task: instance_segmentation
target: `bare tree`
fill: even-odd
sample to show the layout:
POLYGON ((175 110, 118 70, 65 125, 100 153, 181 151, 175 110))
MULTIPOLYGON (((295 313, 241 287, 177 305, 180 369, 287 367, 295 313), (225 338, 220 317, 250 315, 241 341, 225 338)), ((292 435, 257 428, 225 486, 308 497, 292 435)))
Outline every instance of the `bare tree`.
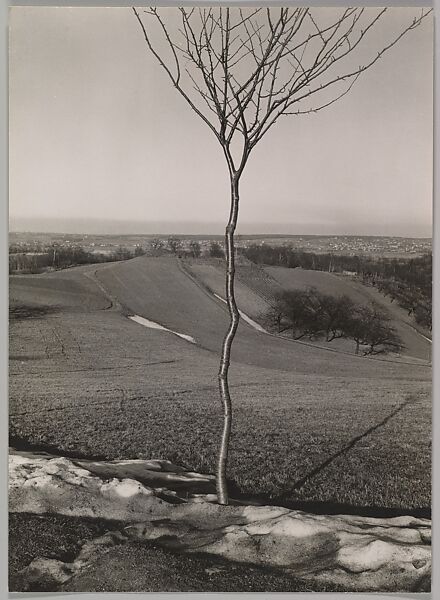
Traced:
POLYGON ((127 247, 120 245, 113 254, 114 254, 114 260, 120 261, 125 260, 132 258, 132 254, 130 250, 127 247))
POLYGON ((334 340, 334 339, 343 338, 345 334, 345 324, 349 318, 354 308, 354 303, 348 296, 344 295, 336 297, 326 294, 320 294, 321 313, 320 318, 323 324, 323 329, 325 332, 325 338, 328 343, 334 340))
POLYGON ((134 256, 137 256, 135 257, 141 256, 145 254, 145 249, 140 245, 136 245, 134 251, 134 256))
POLYGON ((194 258, 199 258, 201 255, 201 247, 199 242, 195 240, 192 240, 189 245, 191 256, 194 258))
POLYGON ((217 241, 213 241, 210 243, 209 252, 209 256, 213 258, 224 258, 224 252, 222 246, 217 241))
POLYGON ((365 346, 363 353, 365 355, 372 355, 390 352, 400 352, 404 347, 402 341, 391 323, 390 315, 379 307, 376 303, 372 302, 370 306, 358 306, 353 309, 344 323, 343 329, 344 333, 344 337, 351 338, 356 342, 356 354, 359 354, 360 346, 365 346))
POLYGON ((148 47, 168 76, 172 84, 193 110, 205 123, 219 142, 227 164, 230 181, 230 212, 225 234, 226 264, 226 295, 231 319, 222 346, 219 374, 220 395, 224 408, 224 425, 218 460, 217 481, 218 503, 227 504, 226 468, 232 417, 228 375, 232 343, 240 321, 234 294, 235 255, 234 237, 239 209, 239 183, 252 150, 269 130, 282 116, 307 114, 328 107, 347 94, 361 74, 371 67, 408 32, 418 26, 430 10, 423 10, 404 28, 366 58, 360 60, 358 52, 371 32, 384 18, 387 9, 344 8, 337 11, 315 10, 308 8, 176 8, 179 25, 161 9, 152 7, 144 9, 133 9, 148 47))
POLYGON ((182 241, 178 238, 174 236, 169 236, 167 242, 167 246, 170 252, 174 254, 178 254, 178 253, 182 247, 182 241))

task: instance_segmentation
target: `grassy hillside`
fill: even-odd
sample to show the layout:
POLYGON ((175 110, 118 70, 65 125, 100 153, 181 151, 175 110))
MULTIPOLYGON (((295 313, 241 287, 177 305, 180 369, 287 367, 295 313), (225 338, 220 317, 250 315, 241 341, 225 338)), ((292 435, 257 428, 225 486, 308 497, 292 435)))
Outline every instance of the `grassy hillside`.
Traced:
MULTIPOLYGON (((305 290, 310 287, 316 287, 320 292, 337 296, 347 294, 356 304, 368 304, 373 300, 381 305, 390 315, 393 326, 405 345, 401 355, 428 362, 431 358, 431 343, 416 331, 410 323, 406 312, 395 303, 391 302, 371 286, 366 286, 350 278, 325 272, 281 267, 260 267, 243 258, 237 265, 236 299, 240 309, 257 321, 262 322, 262 315, 268 310, 275 293, 283 289, 298 289, 305 290)), ((225 278, 224 261, 216 259, 185 260, 184 266, 202 285, 212 292, 224 297, 225 278)), ((323 341, 310 342, 312 346, 323 347, 347 353, 355 353, 355 343, 349 340, 337 340, 327 344, 323 341)))
POLYGON ((271 277, 285 289, 298 289, 305 290, 310 287, 315 287, 323 293, 334 295, 348 294, 356 303, 361 303, 365 302, 365 295, 360 291, 353 288, 346 279, 334 274, 322 271, 308 270, 300 268, 292 269, 284 267, 279 267, 265 266, 264 269, 271 277))
MULTIPOLYGON (((271 289, 261 291, 261 285, 261 281, 256 277, 253 278, 260 284, 259 286, 248 286, 247 276, 252 267, 240 264, 236 271, 236 284, 235 286, 236 298, 239 309, 254 319, 258 319, 260 315, 266 312, 269 308, 268 297, 271 293, 271 289), (268 292, 265 297, 264 291, 268 292)), ((189 259, 183 263, 185 269, 207 288, 211 292, 219 295, 220 297, 225 298, 225 271, 224 260, 220 259, 189 259)), ((264 272, 255 266, 255 270, 264 272)))
MULTIPOLYGON (((137 314, 181 333, 192 336, 202 348, 218 353, 229 321, 226 305, 218 300, 202 285, 197 284, 180 265, 179 261, 171 257, 140 257, 132 260, 101 267, 96 270, 97 279, 121 304, 126 312, 137 314)), ((379 359, 367 360, 359 357, 335 354, 331 349, 319 349, 306 343, 283 339, 257 332, 242 320, 232 354, 233 362, 298 373, 310 373, 333 374, 336 367, 340 374, 367 376, 401 377, 402 370, 397 361, 390 362, 379 359)), ((418 378, 419 370, 415 369, 410 376, 418 378)))
MULTIPOLYGON (((214 472, 221 425, 221 412, 217 383, 218 353, 228 320, 224 305, 188 276, 174 259, 141 257, 128 262, 11 279, 12 312, 19 305, 23 310, 10 324, 10 423, 12 442, 19 446, 34 444, 72 454, 113 458, 167 458, 199 471, 214 472), (169 333, 148 329, 125 318, 130 311, 196 338, 196 346, 169 333), (24 310, 29 302, 55 310, 40 311, 24 310)), ((430 368, 420 365, 352 357, 259 333, 242 322, 234 349, 230 380, 235 412, 229 474, 239 492, 265 495, 280 503, 304 502, 327 506, 333 502, 345 511, 348 505, 423 509, 430 504, 430 368)))
POLYGON ((390 316, 392 324, 405 345, 401 354, 428 361, 431 359, 431 343, 416 331, 409 321, 407 313, 395 303, 391 303, 389 299, 375 289, 351 278, 326 272, 297 268, 293 269, 284 267, 268 267, 263 268, 283 289, 297 289, 304 290, 310 287, 316 287, 320 292, 337 296, 345 294, 358 304, 364 304, 374 301, 380 304, 390 316))
POLYGON ((35 275, 15 275, 10 278, 9 297, 9 304, 11 309, 17 309, 23 305, 35 308, 48 308, 66 311, 79 310, 95 310, 108 308, 111 304, 105 294, 88 278, 83 275, 88 272, 92 272, 91 267, 81 267, 69 270, 35 275))

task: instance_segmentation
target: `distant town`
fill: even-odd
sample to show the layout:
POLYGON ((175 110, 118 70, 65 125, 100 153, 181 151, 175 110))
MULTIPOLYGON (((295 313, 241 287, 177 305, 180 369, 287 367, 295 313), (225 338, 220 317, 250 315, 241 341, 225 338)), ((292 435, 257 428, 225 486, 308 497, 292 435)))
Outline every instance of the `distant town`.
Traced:
MULTIPOLYGON (((237 248, 245 248, 255 244, 284 245, 300 250, 317 253, 331 253, 335 254, 391 257, 418 256, 432 252, 432 238, 391 237, 385 236, 311 235, 275 235, 255 234, 253 235, 236 235, 236 244, 237 248)), ((9 237, 10 252, 37 252, 53 245, 63 248, 81 246, 86 252, 110 254, 122 246, 128 250, 147 249, 153 241, 158 239, 166 243, 169 238, 179 239, 184 250, 192 241, 198 241, 202 252, 208 251, 212 241, 223 242, 223 235, 172 235, 164 233, 155 234, 130 234, 124 235, 104 234, 76 234, 25 232, 10 232, 9 237)))

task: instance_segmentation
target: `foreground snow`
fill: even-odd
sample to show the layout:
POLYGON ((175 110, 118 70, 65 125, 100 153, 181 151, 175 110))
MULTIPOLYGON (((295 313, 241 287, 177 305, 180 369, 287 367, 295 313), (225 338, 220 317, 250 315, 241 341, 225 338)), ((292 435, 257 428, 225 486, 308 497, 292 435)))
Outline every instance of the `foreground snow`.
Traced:
POLYGON ((109 534, 87 543, 73 563, 66 564, 56 560, 36 559, 22 574, 23 580, 46 573, 61 583, 74 576, 93 560, 98 550, 134 539, 154 540, 158 543, 182 552, 208 553, 239 562, 279 568, 285 573, 320 582, 330 581, 353 591, 413 591, 429 589, 431 566, 431 521, 407 516, 383 519, 343 515, 316 515, 280 507, 262 506, 220 506, 215 503, 213 476, 188 472, 167 461, 93 461, 75 460, 43 454, 12 452, 10 456, 9 481, 9 503, 11 512, 54 513, 75 516, 111 519, 125 522, 127 526, 118 534, 109 534))

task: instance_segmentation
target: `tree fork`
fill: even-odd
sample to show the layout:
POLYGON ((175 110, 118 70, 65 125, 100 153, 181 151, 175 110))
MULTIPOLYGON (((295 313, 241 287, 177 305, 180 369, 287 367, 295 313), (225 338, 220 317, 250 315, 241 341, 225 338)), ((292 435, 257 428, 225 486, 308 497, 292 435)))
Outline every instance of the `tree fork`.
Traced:
POLYGON ((228 378, 232 345, 238 326, 240 317, 235 298, 234 286, 235 266, 235 254, 234 235, 237 223, 239 204, 239 179, 234 173, 231 177, 231 207, 229 219, 225 232, 226 258, 226 298, 230 316, 230 321, 228 329, 223 340, 218 378, 219 384, 220 396, 224 412, 224 421, 218 459, 216 482, 218 503, 224 505, 229 503, 226 474, 232 418, 232 408, 228 378))

